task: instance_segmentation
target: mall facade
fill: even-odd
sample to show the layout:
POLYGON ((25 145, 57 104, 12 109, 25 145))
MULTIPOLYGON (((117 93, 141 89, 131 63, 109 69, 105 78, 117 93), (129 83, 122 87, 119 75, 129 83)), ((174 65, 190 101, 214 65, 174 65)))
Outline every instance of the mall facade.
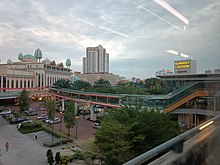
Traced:
POLYGON ((35 55, 28 54, 24 55, 20 53, 18 56, 19 61, 15 62, 10 59, 7 60, 7 64, 0 64, 0 90, 3 91, 7 91, 16 89, 21 88, 42 88, 42 89, 52 85, 58 80, 63 79, 67 80, 71 80, 72 72, 70 68, 71 63, 70 59, 66 59, 66 66, 68 67, 64 67, 63 63, 57 63, 48 59, 41 61, 42 57, 42 53, 40 49, 37 49, 34 54, 35 55))

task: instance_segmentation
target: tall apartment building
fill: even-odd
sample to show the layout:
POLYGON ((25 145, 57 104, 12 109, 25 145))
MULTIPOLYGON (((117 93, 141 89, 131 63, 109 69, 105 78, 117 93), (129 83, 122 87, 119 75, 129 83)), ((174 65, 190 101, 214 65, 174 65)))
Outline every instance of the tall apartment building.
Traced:
POLYGON ((109 73, 109 54, 105 52, 107 50, 100 45, 96 47, 87 47, 86 50, 86 57, 83 57, 83 74, 94 73, 109 73))

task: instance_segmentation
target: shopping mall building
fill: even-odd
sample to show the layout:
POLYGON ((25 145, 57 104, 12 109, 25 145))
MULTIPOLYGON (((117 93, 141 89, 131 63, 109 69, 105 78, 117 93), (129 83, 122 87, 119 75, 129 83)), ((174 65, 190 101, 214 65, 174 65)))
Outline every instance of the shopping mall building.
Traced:
POLYGON ((42 89, 48 86, 53 85, 57 80, 64 79, 68 80, 67 79, 71 80, 72 72, 70 68, 71 63, 70 59, 66 59, 66 66, 68 67, 64 67, 63 63, 57 63, 48 59, 41 61, 42 57, 42 53, 40 49, 37 49, 34 54, 35 55, 28 54, 24 55, 20 53, 18 56, 19 61, 15 62, 10 59, 7 60, 7 64, 0 64, 0 90, 3 91, 7 91, 9 87, 10 88, 14 89, 19 88, 42 88, 42 89))

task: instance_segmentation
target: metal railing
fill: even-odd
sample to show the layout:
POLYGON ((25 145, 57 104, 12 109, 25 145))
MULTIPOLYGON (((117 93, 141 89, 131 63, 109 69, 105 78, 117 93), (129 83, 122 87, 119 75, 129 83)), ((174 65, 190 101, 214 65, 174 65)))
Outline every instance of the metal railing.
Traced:
POLYGON ((150 163, 150 160, 155 160, 158 155, 162 156, 160 155, 167 153, 168 151, 173 150, 177 152, 182 152, 183 147, 183 143, 188 140, 202 131, 207 127, 211 125, 212 125, 219 120, 220 120, 220 115, 219 115, 215 117, 186 132, 181 134, 170 140, 148 151, 129 161, 123 164, 124 165, 140 165, 147 162, 150 163), (154 157, 155 159, 153 159, 154 157))

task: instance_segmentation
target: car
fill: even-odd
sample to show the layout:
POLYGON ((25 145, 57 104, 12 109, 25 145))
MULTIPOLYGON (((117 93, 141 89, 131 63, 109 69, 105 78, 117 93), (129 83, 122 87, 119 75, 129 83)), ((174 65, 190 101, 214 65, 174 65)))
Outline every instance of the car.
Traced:
POLYGON ((22 122, 21 123, 21 124, 25 123, 29 123, 33 124, 35 122, 32 120, 26 120, 22 122))
POLYGON ((48 120, 48 115, 46 114, 42 114, 37 117, 38 120, 42 120, 47 118, 48 120))
POLYGON ((61 122, 61 119, 55 117, 54 120, 49 119, 44 121, 47 123, 50 124, 55 124, 61 122))
POLYGON ((102 126, 101 125, 100 123, 93 123, 93 128, 98 129, 102 126))
POLYGON ((42 112, 43 110, 44 112, 45 108, 44 106, 40 106, 39 108, 42 112))
POLYGON ((39 114, 35 111, 27 111, 26 114, 28 116, 34 116, 39 114))
POLYGON ((6 109, 2 111, 1 110, 0 115, 4 115, 11 114, 13 112, 11 111, 12 110, 6 109))
POLYGON ((24 121, 27 121, 29 119, 22 117, 18 117, 16 118, 12 118, 10 121, 11 124, 16 124, 20 123, 24 121))

